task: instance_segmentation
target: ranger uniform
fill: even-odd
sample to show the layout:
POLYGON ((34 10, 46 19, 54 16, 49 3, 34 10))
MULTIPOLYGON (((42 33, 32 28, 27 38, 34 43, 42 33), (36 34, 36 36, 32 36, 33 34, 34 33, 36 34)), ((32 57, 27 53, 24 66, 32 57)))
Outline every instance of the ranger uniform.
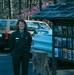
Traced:
POLYGON ((19 33, 21 32, 17 30, 18 31, 13 32, 10 36, 9 41, 9 46, 11 51, 12 59, 13 63, 14 75, 19 75, 20 69, 20 60, 22 64, 22 75, 27 75, 28 71, 28 66, 27 68, 29 61, 29 56, 30 50, 32 39, 32 38, 29 32, 25 31, 23 33, 19 33), (24 63, 25 63, 25 64, 24 65, 24 63))

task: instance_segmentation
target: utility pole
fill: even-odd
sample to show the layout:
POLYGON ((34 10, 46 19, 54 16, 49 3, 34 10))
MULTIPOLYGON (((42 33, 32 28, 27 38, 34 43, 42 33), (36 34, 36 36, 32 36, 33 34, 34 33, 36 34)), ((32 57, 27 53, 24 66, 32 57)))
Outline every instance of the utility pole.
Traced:
POLYGON ((11 7, 10 0, 8 0, 9 10, 9 17, 11 20, 11 7))
POLYGON ((19 16, 21 13, 21 0, 19 0, 19 16))

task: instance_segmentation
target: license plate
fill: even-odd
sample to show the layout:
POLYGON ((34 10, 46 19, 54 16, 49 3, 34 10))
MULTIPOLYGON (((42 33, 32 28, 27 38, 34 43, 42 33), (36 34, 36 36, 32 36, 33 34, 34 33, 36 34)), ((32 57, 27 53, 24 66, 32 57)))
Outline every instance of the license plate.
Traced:
POLYGON ((2 37, 2 34, 0 34, 0 37, 2 37))

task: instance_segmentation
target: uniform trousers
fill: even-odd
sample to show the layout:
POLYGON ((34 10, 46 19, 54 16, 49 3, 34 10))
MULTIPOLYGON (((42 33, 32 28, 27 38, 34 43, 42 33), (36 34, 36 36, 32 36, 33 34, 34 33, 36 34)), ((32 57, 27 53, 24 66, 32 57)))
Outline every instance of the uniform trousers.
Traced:
POLYGON ((13 67, 14 75, 20 75, 20 64, 22 64, 22 75, 28 75, 28 71, 29 59, 29 53, 23 53, 15 54, 13 53, 12 57, 13 67))

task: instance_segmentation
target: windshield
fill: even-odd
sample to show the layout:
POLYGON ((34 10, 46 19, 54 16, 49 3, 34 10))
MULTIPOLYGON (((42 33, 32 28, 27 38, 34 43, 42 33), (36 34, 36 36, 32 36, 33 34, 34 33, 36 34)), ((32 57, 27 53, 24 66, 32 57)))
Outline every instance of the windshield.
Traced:
POLYGON ((38 29, 38 23, 32 22, 25 22, 27 23, 27 27, 30 28, 34 29, 38 29))
POLYGON ((40 27, 43 29, 51 29, 44 23, 39 23, 40 27))
POLYGON ((0 30, 6 30, 7 21, 0 21, 0 30))
POLYGON ((45 23, 33 22, 26 22, 27 24, 28 29, 50 29, 45 23))

